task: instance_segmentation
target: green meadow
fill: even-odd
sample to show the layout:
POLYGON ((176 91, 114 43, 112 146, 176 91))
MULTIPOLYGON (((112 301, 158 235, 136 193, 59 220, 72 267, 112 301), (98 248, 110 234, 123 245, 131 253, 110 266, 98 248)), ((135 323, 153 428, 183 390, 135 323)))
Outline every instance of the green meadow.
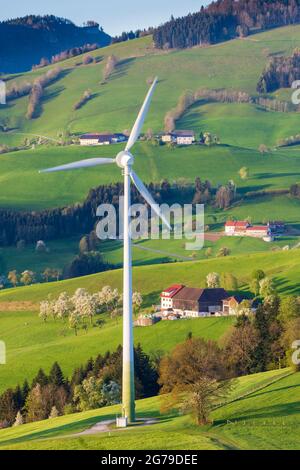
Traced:
MULTIPOLYGON (((87 288, 91 292, 96 292, 106 284, 121 289, 122 270, 115 270, 90 276, 47 284, 38 284, 31 286, 5 290, 0 293, 0 304, 3 310, 0 314, 1 328, 1 338, 7 343, 8 359, 7 365, 1 366, 1 387, 11 386, 26 378, 32 378, 40 366, 48 369, 55 360, 59 361, 67 375, 78 365, 100 352, 114 349, 121 341, 121 319, 112 321, 105 317, 105 326, 89 328, 87 332, 81 331, 77 338, 65 323, 52 321, 44 323, 38 316, 38 302, 46 298, 49 294, 55 297, 65 291, 71 294, 79 287, 87 288), (26 312, 27 302, 34 307, 34 311, 26 312), (15 312, 13 309, 21 306, 22 310, 15 312), (10 311, 4 311, 10 306, 10 311), (13 366, 14 373, 10 374, 13 366)), ((247 291, 252 271, 260 267, 275 280, 280 295, 299 294, 299 270, 300 250, 294 250, 289 252, 261 253, 234 256, 218 259, 135 267, 133 271, 134 288, 142 292, 144 299, 143 309, 159 303, 159 294, 164 288, 172 283, 181 282, 192 287, 205 286, 205 277, 210 272, 231 272, 237 276, 241 290, 247 291)), ((184 320, 176 322, 163 322, 151 327, 135 329, 135 341, 140 342, 147 352, 158 350, 168 350, 186 338, 187 334, 191 331, 197 336, 219 340, 232 323, 231 319, 217 318, 209 319, 184 320)))
POLYGON ((243 377, 238 380, 232 393, 232 402, 218 407, 212 414, 213 424, 203 428, 195 425, 193 419, 188 416, 181 416, 176 412, 165 414, 160 413, 161 402, 159 397, 138 401, 137 406, 138 417, 149 418, 156 418, 157 422, 149 426, 129 428, 125 431, 112 430, 92 435, 77 435, 101 421, 112 419, 119 413, 120 407, 116 406, 57 418, 36 423, 32 423, 0 431, 0 448, 8 450, 26 449, 53 450, 119 450, 154 449, 177 450, 245 450, 249 449, 270 450, 279 450, 300 449, 300 443, 298 430, 300 417, 298 404, 296 398, 300 382, 300 373, 292 374, 286 369, 243 377))
MULTIPOLYGON (((294 183, 299 181, 300 154, 298 147, 278 150, 262 156, 256 149, 247 149, 222 145, 209 148, 202 146, 196 146, 185 148, 170 149, 165 146, 157 147, 149 143, 138 143, 135 149, 136 163, 135 168, 140 177, 147 183, 152 182, 159 182, 165 178, 172 182, 183 178, 192 183, 198 175, 202 180, 209 179, 214 186, 227 183, 229 179, 233 179, 240 190, 245 192, 258 190, 287 189, 294 183), (241 180, 238 173, 240 168, 245 166, 249 168, 250 175, 247 180, 241 180)), ((5 154, 0 156, 1 171, 0 202, 1 206, 17 210, 38 210, 46 208, 61 207, 83 201, 87 195, 90 188, 119 181, 122 175, 116 166, 110 165, 99 168, 78 170, 71 172, 48 174, 39 174, 40 169, 96 156, 113 157, 121 150, 120 144, 106 147, 94 148, 80 148, 79 146, 42 148, 5 154)))

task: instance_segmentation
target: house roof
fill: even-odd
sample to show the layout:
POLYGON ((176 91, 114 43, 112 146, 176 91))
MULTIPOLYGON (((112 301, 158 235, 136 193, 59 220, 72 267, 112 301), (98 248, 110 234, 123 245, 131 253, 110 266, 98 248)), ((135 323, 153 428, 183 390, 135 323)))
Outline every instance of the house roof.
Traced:
POLYGON ((239 304, 245 300, 252 300, 250 299, 246 299, 243 295, 239 294, 238 294, 231 296, 223 300, 224 301, 231 302, 229 301, 234 300, 239 304))
POLYGON ((181 137, 194 137, 195 135, 194 131, 190 130, 175 130, 173 133, 174 136, 181 137))
POLYGON ((225 224, 225 226, 230 227, 243 228, 247 228, 249 226, 249 222, 245 221, 227 221, 225 224))
POLYGON ((80 139, 84 140, 84 139, 88 140, 92 139, 97 140, 95 139, 102 141, 108 140, 114 138, 128 138, 122 133, 117 133, 113 134, 109 133, 105 132, 107 133, 92 133, 84 134, 80 136, 80 139))
POLYGON ((80 136, 80 139, 84 140, 85 139, 89 140, 92 139, 99 139, 100 135, 99 133, 91 133, 89 134, 85 134, 80 136))
POLYGON ((258 226, 251 226, 247 228, 247 231, 268 231, 269 229, 269 227, 267 226, 262 226, 256 225, 258 226))
POLYGON ((271 225, 284 226, 285 224, 285 222, 281 221, 269 221, 269 225, 271 225))
POLYGON ((115 135, 109 134, 102 134, 100 135, 99 136, 98 141, 100 142, 104 142, 111 141, 114 136, 115 135))
POLYGON ((184 288, 184 285, 178 284, 174 284, 166 289, 161 293, 161 297, 166 297, 173 298, 176 293, 183 288, 184 288))
POLYGON ((227 297, 228 297, 228 293, 222 288, 205 288, 203 289, 199 288, 195 288, 183 287, 179 292, 174 295, 174 300, 193 301, 213 302, 217 302, 221 301, 227 297))
POLYGON ((116 133, 111 136, 114 138, 123 138, 128 139, 128 138, 125 134, 121 133, 116 133))

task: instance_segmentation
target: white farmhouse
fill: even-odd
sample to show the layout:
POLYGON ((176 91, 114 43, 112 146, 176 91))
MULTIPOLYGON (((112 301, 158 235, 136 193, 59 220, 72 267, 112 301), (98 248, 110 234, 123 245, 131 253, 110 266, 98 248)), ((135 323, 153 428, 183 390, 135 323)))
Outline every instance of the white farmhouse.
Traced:
POLYGON ((173 298, 184 286, 180 284, 174 284, 163 291, 160 296, 161 300, 161 310, 164 311, 171 311, 173 308, 173 298))

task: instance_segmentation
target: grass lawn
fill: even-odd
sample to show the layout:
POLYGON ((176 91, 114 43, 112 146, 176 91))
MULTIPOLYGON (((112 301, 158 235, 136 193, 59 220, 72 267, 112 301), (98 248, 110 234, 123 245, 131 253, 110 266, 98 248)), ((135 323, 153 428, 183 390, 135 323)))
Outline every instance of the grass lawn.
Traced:
MULTIPOLYGON (((219 184, 227 183, 229 179, 233 179, 238 187, 245 192, 266 189, 286 189, 299 180, 300 151, 297 147, 278 151, 262 156, 258 151, 223 145, 209 148, 202 146, 196 146, 185 148, 168 149, 166 146, 156 147, 148 143, 138 143, 134 152, 136 156, 136 171, 145 182, 158 182, 165 178, 172 182, 182 177, 191 182, 198 176, 203 180, 208 179, 215 187, 219 184), (244 166, 248 167, 250 172, 250 179, 243 181, 238 175, 238 170, 244 166)), ((101 148, 83 148, 79 146, 39 148, 6 154, 0 156, 1 171, 0 202, 1 207, 23 210, 28 209, 37 210, 45 208, 59 207, 83 201, 91 188, 103 184, 108 184, 121 180, 121 173, 117 166, 109 165, 105 167, 80 170, 69 172, 49 174, 38 174, 40 169, 91 157, 99 156, 110 157, 115 156, 122 148, 118 144, 101 148)))
POLYGON ((178 121, 178 128, 187 129, 194 129, 199 135, 200 132, 209 131, 218 135, 222 143, 238 147, 258 149, 260 144, 264 144, 270 147, 274 147, 280 139, 299 133, 299 121, 297 113, 293 112, 287 113, 283 113, 272 111, 267 111, 252 104, 244 104, 204 103, 202 102, 191 107, 181 120, 178 121))
MULTIPOLYGON (((231 88, 255 93, 257 82, 267 60, 264 53, 267 47, 270 54, 288 54, 298 45, 300 37, 300 27, 297 25, 273 30, 254 36, 249 40, 235 40, 209 47, 197 47, 187 50, 163 52, 153 50, 151 36, 93 51, 91 55, 100 59, 100 63, 82 67, 75 66, 82 58, 77 57, 59 64, 66 69, 63 77, 48 87, 42 105, 42 112, 39 118, 28 121, 25 118, 28 97, 13 101, 0 111, 0 117, 10 118, 10 125, 18 132, 47 135, 56 139, 58 132, 69 130, 80 133, 90 131, 123 130, 131 127, 145 93, 147 79, 155 74, 159 76, 160 81, 146 125, 157 131, 162 128, 164 114, 176 104, 181 93, 186 90, 196 90, 201 87, 218 88, 231 88), (101 86, 103 68, 105 63, 105 58, 112 53, 119 57, 120 63, 107 85, 101 86), (93 99, 78 111, 73 112, 73 107, 86 88, 93 92, 93 99)), ((18 76, 17 81, 30 80, 45 72, 47 68, 18 76)), ((0 141, 11 140, 11 135, 3 134, 0 141)), ((25 138, 16 134, 15 139, 19 141, 25 138)))
POLYGON ((159 421, 151 426, 138 429, 133 428, 128 430, 82 436, 71 436, 91 427, 102 420, 113 419, 120 410, 118 406, 89 411, 75 415, 69 415, 36 423, 32 423, 0 431, 0 445, 2 449, 81 449, 110 450, 161 449, 168 450, 185 449, 190 450, 197 449, 201 450, 210 449, 214 450, 235 449, 300 449, 299 433, 295 430, 299 427, 300 413, 297 397, 300 380, 300 373, 284 376, 282 371, 272 371, 240 378, 232 395, 233 403, 220 407, 211 414, 215 424, 203 428, 196 426, 189 416, 179 416, 175 413, 167 415, 160 415, 160 397, 137 401, 137 411, 139 417, 158 417, 159 421))
MULTIPOLYGON (((28 97, 21 98, 0 109, 0 120, 6 118, 14 131, 0 134, 0 144, 16 145, 27 137, 38 134, 56 139, 60 133, 70 131, 78 134, 95 131, 120 131, 131 128, 147 88, 146 80, 156 72, 160 79, 145 127, 156 132, 162 130, 165 113, 175 106, 181 93, 187 90, 196 90, 202 87, 218 89, 225 87, 255 93, 257 80, 266 63, 265 50, 272 54, 289 54, 300 40, 300 25, 276 29, 254 36, 249 40, 235 40, 209 47, 197 47, 187 50, 163 52, 153 50, 151 36, 97 50, 90 53, 101 61, 97 64, 79 67, 75 65, 81 59, 77 57, 60 64, 65 69, 62 78, 47 88, 40 117, 29 121, 25 118, 28 97), (121 59, 116 71, 105 86, 100 85, 105 58, 112 52, 121 59), (73 105, 88 87, 94 96, 82 109, 74 112, 73 105)), ((215 185, 234 179, 239 186, 249 190, 279 188, 287 188, 299 178, 299 149, 282 150, 263 156, 256 151, 261 142, 272 146, 281 138, 297 132, 297 113, 264 112, 248 104, 207 104, 192 108, 177 125, 192 127, 197 131, 208 130, 219 133, 223 145, 209 149, 199 147, 171 150, 164 147, 154 147, 150 144, 138 144, 135 149, 137 171, 146 182, 159 181, 166 176, 170 181, 182 177, 192 180, 198 175, 203 179, 209 179, 215 185), (240 181, 237 172, 243 165, 250 168, 251 178, 247 181, 240 181)), ((50 166, 95 156, 112 156, 120 150, 120 145, 108 148, 46 147, 1 155, 0 206, 18 209, 37 209, 60 206, 82 201, 91 187, 120 180, 121 175, 117 167, 108 167, 103 170, 92 169, 56 175, 39 175, 37 170, 50 166)), ((30 80, 45 72, 47 68, 18 76, 15 81, 30 80)))
MULTIPOLYGON (((97 327, 89 328, 87 332, 81 330, 77 337, 64 323, 56 321, 43 322, 38 316, 38 312, 14 311, 5 313, 0 311, 1 333, 1 340, 5 341, 7 350, 7 365, 1 365, 1 375, 0 392, 10 386, 14 386, 19 382, 23 382, 26 377, 30 381, 41 367, 48 371, 54 362, 58 361, 67 375, 71 374, 75 367, 80 365, 100 353, 104 353, 109 350, 113 351, 122 341, 122 318, 117 321, 106 318, 106 324, 101 328, 97 327)), ((161 322, 151 327, 138 327, 134 329, 135 343, 141 343, 146 352, 167 351, 171 349, 177 344, 185 340, 190 331, 196 336, 218 340, 233 322, 233 318, 208 318, 173 322, 161 322)))
MULTIPOLYGON (((274 278, 279 294, 300 294, 298 278, 300 273, 299 263, 300 259, 300 250, 274 252, 251 253, 235 256, 230 256, 223 258, 215 258, 190 262, 183 262, 168 264, 161 264, 149 266, 141 266, 133 268, 133 281, 134 289, 143 293, 145 306, 150 306, 158 301, 161 290, 172 283, 181 282, 192 287, 204 286, 207 274, 211 272, 230 272, 238 278, 240 289, 248 290, 248 284, 251 279, 251 273, 256 269, 261 268, 270 276, 274 278)), ((85 287, 93 293, 107 284, 120 289, 122 284, 122 270, 115 270, 79 278, 45 284, 37 284, 30 286, 7 289, 0 292, 0 302, 15 302, 30 301, 34 303, 44 299, 49 294, 56 296, 63 291, 72 293, 79 287, 85 287)))
MULTIPOLYGON (((14 305, 19 306, 25 301, 36 303, 51 294, 55 296, 64 291, 72 293, 79 287, 84 287, 93 293, 105 285, 121 288, 122 270, 114 271, 64 281, 5 290, 0 293, 0 302, 4 311, 0 313, 1 337, 7 344, 8 364, 1 367, 2 379, 1 386, 13 385, 27 377, 32 377, 39 367, 49 368, 54 361, 59 360, 68 375, 75 366, 99 352, 114 349, 121 341, 121 318, 118 324, 109 320, 103 328, 90 328, 87 333, 81 332, 78 338, 60 322, 51 322, 44 324, 38 317, 37 312, 15 311, 5 311, 9 305, 11 310, 14 305)), ((159 303, 159 294, 163 288, 174 282, 181 282, 194 287, 204 286, 207 272, 231 272, 238 277, 240 288, 246 290, 253 269, 263 268, 267 274, 274 277, 279 293, 284 294, 299 294, 299 249, 288 252, 263 253, 252 254, 184 263, 163 264, 150 266, 134 267, 134 288, 142 292, 144 299, 144 308, 159 303)), ((149 328, 136 328, 135 333, 135 340, 141 342, 147 352, 158 349, 167 350, 185 339, 190 331, 199 336, 217 339, 221 337, 231 323, 230 319, 201 319, 173 322, 163 322, 149 328)))
POLYGON ((2 272, 8 272, 15 269, 19 272, 21 272, 27 269, 39 274, 43 272, 47 267, 60 270, 74 258, 78 254, 79 246, 80 236, 75 237, 70 237, 67 239, 62 239, 46 242, 49 252, 36 252, 35 245, 31 244, 26 245, 21 251, 15 247, 0 247, 0 258, 2 266, 2 272))

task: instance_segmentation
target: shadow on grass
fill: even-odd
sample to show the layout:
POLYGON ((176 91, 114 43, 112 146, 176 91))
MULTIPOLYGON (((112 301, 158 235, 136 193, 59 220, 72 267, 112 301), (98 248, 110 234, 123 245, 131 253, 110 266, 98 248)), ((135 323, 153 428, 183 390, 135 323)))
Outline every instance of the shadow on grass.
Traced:
MULTIPOLYGON (((114 420, 119 413, 110 413, 106 414, 100 415, 76 422, 76 415, 74 415, 74 422, 55 427, 42 431, 37 431, 30 434, 8 439, 0 442, 0 447, 7 445, 49 438, 54 438, 59 436, 64 437, 71 437, 94 426, 98 423, 104 421, 114 420)), ((158 419, 157 423, 150 424, 152 426, 170 421, 175 415, 171 414, 161 417, 158 411, 149 410, 144 412, 137 412, 137 418, 148 418, 146 419, 154 418, 158 419)), ((136 429, 142 424, 138 423, 132 426, 132 429, 136 429)))
MULTIPOLYGON (((238 423, 245 422, 245 425, 247 425, 247 421, 257 419, 273 419, 280 418, 282 419, 294 415, 299 415, 300 411, 300 401, 296 401, 291 403, 281 404, 266 406, 252 412, 249 409, 249 413, 246 411, 238 416, 233 415, 231 416, 226 416, 225 418, 214 421, 213 428, 226 425, 230 421, 233 423, 238 423)), ((294 388, 292 386, 286 388, 294 388)), ((266 394, 271 392, 263 392, 266 394)), ((259 423, 256 424, 259 426, 259 423)), ((248 398, 252 398, 252 396, 248 398)))

